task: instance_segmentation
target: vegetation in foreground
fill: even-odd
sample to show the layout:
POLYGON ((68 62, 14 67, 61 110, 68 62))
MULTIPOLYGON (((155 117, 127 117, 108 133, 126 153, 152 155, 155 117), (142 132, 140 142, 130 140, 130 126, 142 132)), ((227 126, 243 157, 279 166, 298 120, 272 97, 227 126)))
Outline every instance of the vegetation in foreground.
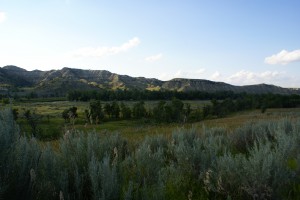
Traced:
POLYGON ((117 134, 108 134, 104 135, 91 132, 85 134, 75 131, 67 131, 60 140, 58 149, 54 149, 49 145, 41 145, 34 137, 28 138, 20 135, 18 126, 13 119, 12 111, 8 109, 0 111, 0 198, 7 199, 147 199, 298 199, 300 194, 300 133, 300 119, 285 119, 274 121, 268 121, 247 124, 231 132, 220 128, 204 129, 200 133, 193 129, 186 130, 182 129, 176 130, 170 139, 160 136, 147 137, 138 146, 130 147, 129 142, 117 134))

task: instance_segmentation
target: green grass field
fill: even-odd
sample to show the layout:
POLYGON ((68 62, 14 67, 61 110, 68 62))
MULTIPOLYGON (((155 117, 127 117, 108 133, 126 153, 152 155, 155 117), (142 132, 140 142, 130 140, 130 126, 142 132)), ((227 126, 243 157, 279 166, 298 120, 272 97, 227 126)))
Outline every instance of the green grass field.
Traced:
MULTIPOLYGON (((292 117, 300 116, 300 108, 286 109, 269 109, 263 114, 260 110, 246 111, 233 114, 224 118, 212 119, 191 123, 186 123, 156 124, 152 122, 146 122, 139 120, 120 120, 103 122, 97 125, 85 123, 84 110, 89 108, 89 102, 83 102, 55 101, 53 102, 40 102, 14 103, 13 108, 17 108, 19 113, 19 118, 17 121, 20 125, 22 134, 30 134, 31 130, 27 122, 23 116, 25 110, 29 109, 41 116, 38 126, 41 130, 40 135, 45 140, 51 140, 59 138, 67 130, 74 129, 85 132, 94 131, 105 134, 113 132, 117 132, 132 141, 139 141, 146 136, 153 135, 165 135, 170 136, 174 130, 182 128, 189 128, 193 127, 200 130, 204 127, 222 127, 229 130, 235 129, 237 127, 249 122, 254 122, 266 119, 274 119, 287 116, 292 117), (63 110, 73 106, 77 107, 78 118, 75 119, 74 123, 65 123, 65 122, 61 115, 63 110)), ((209 103, 209 101, 184 101, 184 103, 190 103, 192 108, 193 109, 200 108, 209 103)), ((145 106, 149 111, 158 101, 145 101, 145 106)), ((123 102, 131 107, 136 102, 132 101, 123 102)))

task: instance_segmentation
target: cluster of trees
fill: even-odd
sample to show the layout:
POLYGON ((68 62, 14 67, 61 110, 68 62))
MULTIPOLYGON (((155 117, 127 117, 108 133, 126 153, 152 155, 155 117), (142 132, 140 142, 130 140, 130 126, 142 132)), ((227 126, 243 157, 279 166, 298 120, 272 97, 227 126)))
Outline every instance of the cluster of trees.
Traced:
POLYGON ((137 101, 141 100, 145 101, 150 100, 171 100, 175 98, 182 100, 210 100, 214 99, 219 100, 231 99, 234 100, 248 98, 248 99, 253 98, 257 99, 260 101, 264 100, 268 102, 271 107, 294 107, 300 104, 300 96, 295 94, 293 95, 284 95, 268 93, 269 94, 258 94, 236 93, 229 91, 212 92, 190 91, 181 92, 179 91, 163 91, 135 90, 113 90, 87 91, 83 91, 75 90, 77 91, 72 91, 67 94, 67 99, 70 101, 89 101, 93 99, 104 101, 115 101, 132 100, 137 101))
POLYGON ((62 117, 64 118, 65 122, 71 122, 69 121, 73 120, 78 117, 77 111, 77 107, 73 106, 73 107, 66 109, 62 112, 62 117))
POLYGON ((128 141, 117 134, 106 134, 71 132, 66 132, 54 149, 51 145, 43 145, 34 137, 27 137, 20 135, 19 129, 13 118, 11 110, 0 111, 0 146, 0 199, 63 199, 67 200, 76 199, 183 199, 241 199, 245 200, 258 199, 299 199, 300 167, 300 151, 299 147, 300 135, 300 121, 293 119, 293 121, 286 118, 278 121, 268 121, 255 124, 251 123, 229 132, 222 128, 204 129, 198 130, 194 129, 186 130, 182 129, 175 131, 171 137, 157 136, 147 137, 135 145, 130 145, 130 141, 128 141))
MULTIPOLYGON (((170 123, 171 122, 187 122, 188 119, 191 112, 191 105, 187 103, 184 104, 181 100, 175 99, 169 102, 164 101, 160 101, 157 105, 152 108, 146 109, 144 101, 140 101, 133 104, 132 108, 128 105, 123 102, 119 102, 115 101, 103 103, 99 100, 94 100, 90 101, 89 108, 85 110, 85 117, 86 121, 92 124, 98 124, 104 121, 123 119, 144 119, 142 118, 152 119, 159 123, 164 122, 170 123)), ((62 116, 65 120, 65 122, 70 122, 70 119, 74 119, 78 116, 77 111, 77 107, 73 107, 66 109, 62 112, 62 116)))
POLYGON ((192 110, 191 111, 191 106, 189 103, 185 103, 185 105, 181 100, 177 99, 173 99, 172 101, 168 102, 164 101, 160 101, 153 109, 152 113, 154 118, 156 122, 187 122, 187 121, 192 110))
MULTIPOLYGON (((217 118, 224 117, 235 112, 254 109, 261 109, 262 112, 265 112, 267 108, 290 108, 300 106, 300 96, 296 95, 287 96, 271 94, 263 95, 246 95, 246 94, 238 98, 227 98, 223 100, 212 99, 210 104, 205 105, 203 108, 191 109, 191 105, 188 103, 183 103, 180 99, 174 98, 170 101, 160 100, 154 107, 146 109, 144 101, 139 101, 131 106, 127 105, 123 102, 119 103, 117 101, 107 102, 103 104, 100 100, 91 100, 90 103, 89 109, 85 110, 85 115, 88 122, 97 124, 102 121, 125 119, 130 119, 132 118, 137 119, 146 118, 159 123, 165 123, 178 122, 176 123, 198 121, 209 118, 217 118)), ((70 110, 66 109, 63 114, 67 117, 70 110)))
POLYGON ((67 97, 68 101, 88 101, 92 99, 100 100, 105 101, 111 101, 116 100, 120 101, 125 100, 136 100, 134 101, 142 100, 146 101, 147 100, 170 100, 176 98, 182 100, 197 100, 218 99, 233 98, 235 99, 244 95, 243 93, 239 94, 235 93, 231 91, 223 91, 211 93, 210 92, 192 91, 181 92, 177 91, 171 91, 165 90, 157 91, 141 90, 134 89, 130 90, 102 90, 98 91, 94 90, 88 91, 77 90, 68 92, 67 97))
POLYGON ((92 100, 89 105, 89 109, 85 109, 85 115, 86 121, 92 124, 98 124, 102 121, 107 120, 129 119, 133 118, 136 119, 140 119, 148 116, 148 113, 145 107, 145 103, 142 101, 135 103, 132 108, 131 108, 123 102, 119 103, 116 101, 110 102, 112 103, 107 102, 103 105, 100 100, 92 100))
POLYGON ((237 99, 226 98, 225 100, 219 101, 215 99, 211 100, 211 104, 204 106, 202 112, 203 118, 207 118, 212 116, 219 117, 223 117, 229 114, 240 111, 255 109, 260 109, 263 114, 267 108, 291 108, 300 106, 300 96, 296 95, 292 95, 288 96, 272 94, 268 94, 266 95, 246 95, 241 97, 237 99))

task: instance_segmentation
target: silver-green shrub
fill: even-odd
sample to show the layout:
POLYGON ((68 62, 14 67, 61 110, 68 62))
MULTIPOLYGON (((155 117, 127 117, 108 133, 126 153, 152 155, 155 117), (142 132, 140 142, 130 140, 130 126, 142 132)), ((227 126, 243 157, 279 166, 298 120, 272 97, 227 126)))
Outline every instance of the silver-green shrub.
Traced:
POLYGON ((203 128, 201 132, 197 128, 175 130, 171 138, 160 136, 146 137, 140 144, 129 147, 127 141, 118 134, 101 134, 94 132, 86 133, 75 131, 67 131, 64 136, 60 139, 58 147, 53 147, 49 144, 41 143, 35 138, 30 138, 20 135, 18 127, 14 121, 11 112, 9 109, 0 112, 0 198, 6 199, 150 199, 299 199, 300 190, 300 120, 293 118, 255 123, 249 123, 231 132, 221 128, 203 128))
MULTIPOLYGON (((247 146, 247 153, 242 152, 237 154, 233 154, 229 151, 223 156, 218 157, 217 161, 212 167, 212 168, 206 171, 206 175, 203 181, 208 192, 214 193, 224 197, 231 197, 235 199, 280 199, 279 197, 285 193, 293 192, 293 188, 288 188, 285 186, 296 184, 299 180, 295 175, 295 170, 292 170, 289 166, 289 162, 299 156, 299 132, 295 131, 300 129, 293 125, 286 119, 281 120, 283 121, 266 123, 252 129, 252 133, 255 137, 252 145, 247 146)), ((245 132, 249 132, 249 124, 245 128, 245 132)), ((241 127, 239 131, 243 132, 241 127)))

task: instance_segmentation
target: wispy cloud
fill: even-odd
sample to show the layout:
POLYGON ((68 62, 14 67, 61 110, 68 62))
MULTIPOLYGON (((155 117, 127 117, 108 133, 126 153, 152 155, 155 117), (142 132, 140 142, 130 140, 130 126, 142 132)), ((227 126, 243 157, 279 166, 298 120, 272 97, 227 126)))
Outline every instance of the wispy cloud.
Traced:
POLYGON ((275 64, 280 64, 285 65, 289 63, 294 62, 300 61, 300 48, 299 50, 295 50, 290 52, 285 50, 283 50, 278 53, 271 56, 265 58, 265 63, 274 65, 275 64))
POLYGON ((4 12, 0 12, 0 23, 4 22, 6 19, 6 13, 4 12))
POLYGON ((270 71, 256 72, 244 70, 241 70, 237 72, 232 74, 226 75, 222 74, 218 71, 214 72, 209 78, 210 80, 228 83, 234 85, 241 85, 239 86, 246 85, 260 84, 262 83, 271 84, 283 87, 299 87, 299 83, 300 79, 297 75, 289 75, 287 72, 283 71, 270 71))
POLYGON ((193 78, 197 79, 201 78, 201 75, 203 75, 205 71, 205 69, 203 68, 200 69, 195 71, 186 71, 178 70, 174 76, 174 78, 193 78))
POLYGON ((220 80, 222 76, 219 71, 217 71, 213 73, 210 78, 212 79, 210 80, 214 80, 219 81, 220 80))
POLYGON ((119 46, 105 47, 106 46, 94 47, 87 47, 81 48, 76 50, 71 53, 73 56, 80 57, 101 57, 115 55, 120 53, 125 52, 132 48, 137 46, 140 44, 140 40, 138 37, 134 37, 134 38, 126 42, 119 46))
POLYGON ((206 69, 204 68, 200 68, 199 70, 191 71, 179 70, 174 74, 170 74, 162 73, 159 77, 159 79, 166 80, 170 80, 174 78, 186 78, 195 79, 199 79, 203 78, 203 76, 206 71, 206 69))
POLYGON ((231 84, 240 85, 258 84, 261 83, 273 83, 282 81, 287 78, 285 72, 271 71, 267 71, 259 73, 257 73, 249 71, 242 70, 232 75, 225 79, 225 81, 231 83, 231 84))
POLYGON ((145 61, 152 62, 154 62, 160 60, 163 56, 160 52, 160 54, 149 56, 145 58, 145 61))

